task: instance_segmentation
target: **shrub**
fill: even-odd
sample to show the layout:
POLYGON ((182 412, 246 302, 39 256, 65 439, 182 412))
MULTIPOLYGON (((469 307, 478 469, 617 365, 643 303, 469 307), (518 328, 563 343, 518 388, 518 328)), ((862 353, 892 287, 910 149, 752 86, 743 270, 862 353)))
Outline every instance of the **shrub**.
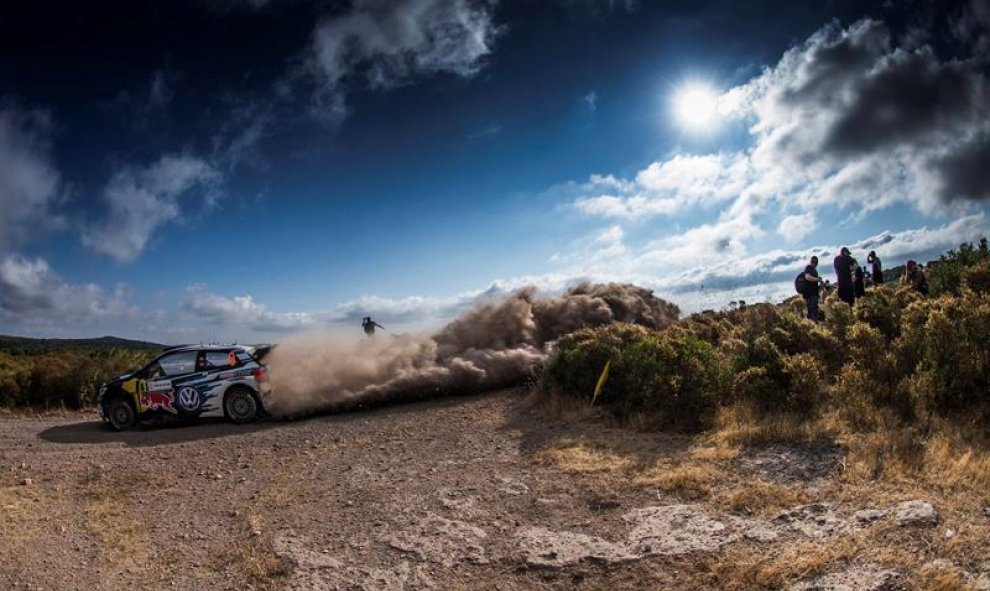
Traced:
POLYGON ((880 286, 874 289, 868 290, 865 295, 857 300, 853 311, 855 318, 880 331, 887 342, 893 341, 900 333, 900 315, 902 307, 897 298, 895 290, 884 286, 880 286))
POLYGON ((155 351, 139 351, 120 349, 66 349, 19 355, 0 352, 0 406, 64 406, 78 408, 95 404, 99 386, 106 380, 141 366, 155 355, 155 351))
POLYGON ((613 402, 623 415, 638 411, 646 411, 656 416, 661 424, 683 430, 696 430, 709 422, 713 415, 720 390, 721 374, 713 347, 707 342, 688 335, 677 335, 669 333, 659 333, 643 337, 622 352, 612 367, 612 378, 624 393, 613 402))
POLYGON ((922 329, 912 336, 920 345, 918 349, 919 360, 912 381, 912 391, 918 410, 925 414, 945 414, 968 409, 984 409, 990 399, 990 296, 969 293, 961 298, 943 296, 935 302, 922 329))
POLYGON ((939 260, 929 264, 926 274, 932 296, 944 294, 960 295, 963 282, 963 277, 967 268, 973 267, 982 262, 990 261, 990 247, 986 238, 979 240, 978 247, 970 243, 962 243, 957 250, 951 250, 940 256, 939 260))
POLYGON ((840 345, 844 347, 847 339, 847 333, 854 320, 852 309, 848 304, 840 300, 837 297, 827 298, 823 306, 825 313, 826 325, 833 336, 839 341, 840 345))
POLYGON ((990 260, 983 260, 971 267, 965 269, 962 273, 962 290, 978 294, 990 294, 990 260))
POLYGON ((614 325, 590 329, 582 329, 563 338, 544 375, 543 388, 554 387, 564 394, 590 401, 597 381, 606 362, 611 361, 610 374, 597 402, 621 417, 640 412, 649 413, 661 426, 693 431, 707 424, 712 418, 721 387, 721 372, 714 349, 708 342, 688 334, 662 331, 649 332, 645 329, 630 325, 614 325))
POLYGON ((747 402, 761 412, 810 412, 818 400, 825 369, 816 357, 808 353, 787 355, 767 336, 761 336, 746 345, 742 353, 734 358, 732 364, 732 396, 734 401, 747 402))
POLYGON ((853 325, 848 332, 848 362, 839 375, 835 388, 835 398, 847 418, 855 424, 865 427, 880 408, 889 408, 903 418, 909 418, 912 411, 911 399, 902 378, 904 374, 899 369, 896 356, 889 347, 886 336, 877 328, 861 322, 853 325))
MULTIPOLYGON (((645 336, 648 332, 644 327, 622 323, 600 327, 580 329, 561 338, 558 342, 556 351, 544 374, 544 386, 553 386, 563 394, 567 396, 590 399, 606 362, 616 360, 621 352, 637 340, 645 336)), ((614 396, 617 391, 615 383, 606 383, 604 394, 610 393, 614 396)))

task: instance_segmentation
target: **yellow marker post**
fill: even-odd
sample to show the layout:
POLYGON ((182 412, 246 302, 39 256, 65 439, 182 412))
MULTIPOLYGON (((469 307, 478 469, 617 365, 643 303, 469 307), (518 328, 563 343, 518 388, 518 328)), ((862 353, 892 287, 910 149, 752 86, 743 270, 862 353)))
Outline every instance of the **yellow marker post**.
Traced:
POLYGON ((602 390, 609 376, 610 370, 610 360, 608 360, 605 365, 601 373, 596 385, 596 386, 591 403, 592 407, 602 390))

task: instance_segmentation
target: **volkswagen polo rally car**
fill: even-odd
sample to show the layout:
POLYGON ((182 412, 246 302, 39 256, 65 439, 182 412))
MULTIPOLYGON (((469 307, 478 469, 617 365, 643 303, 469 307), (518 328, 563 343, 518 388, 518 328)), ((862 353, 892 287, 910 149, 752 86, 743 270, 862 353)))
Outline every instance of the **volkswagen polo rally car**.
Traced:
POLYGON ((132 373, 121 376, 102 385, 98 397, 98 406, 101 417, 117 430, 133 428, 140 420, 154 418, 175 418, 224 417, 236 423, 245 423, 255 420, 264 413, 271 393, 266 367, 261 361, 271 346, 243 346, 185 345, 167 349, 148 365, 132 373))

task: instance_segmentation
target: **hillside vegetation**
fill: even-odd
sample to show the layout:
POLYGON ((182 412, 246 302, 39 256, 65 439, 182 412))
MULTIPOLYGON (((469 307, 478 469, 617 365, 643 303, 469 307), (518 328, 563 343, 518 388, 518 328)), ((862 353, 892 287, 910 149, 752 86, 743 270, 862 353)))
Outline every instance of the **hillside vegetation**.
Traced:
POLYGON ((827 320, 819 325, 804 318, 804 301, 798 296, 777 305, 760 304, 729 311, 694 315, 660 331, 624 324, 579 330, 559 340, 557 353, 545 369, 537 396, 544 402, 590 408, 593 416, 645 429, 703 432, 727 444, 828 439, 859 448, 867 473, 885 470, 912 474, 931 452, 958 457, 977 449, 985 460, 967 474, 990 481, 986 425, 990 414, 990 252, 985 238, 976 246, 967 243, 928 265, 932 295, 926 298, 897 283, 871 289, 851 307, 830 295, 822 305, 827 320), (610 370, 597 398, 591 401, 607 362, 610 370))
POLYGON ((17 337, 0 336, 0 407, 65 407, 77 409, 95 404, 99 388, 104 381, 145 364, 161 350, 161 345, 109 337, 94 339, 32 339, 17 337))

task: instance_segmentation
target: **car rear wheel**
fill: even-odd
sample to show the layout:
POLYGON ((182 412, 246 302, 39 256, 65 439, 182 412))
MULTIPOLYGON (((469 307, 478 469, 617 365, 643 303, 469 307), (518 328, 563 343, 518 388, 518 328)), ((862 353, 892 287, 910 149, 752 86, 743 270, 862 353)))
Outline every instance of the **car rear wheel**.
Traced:
POLYGON ((245 388, 234 388, 226 394, 224 405, 226 414, 233 422, 240 424, 251 422, 257 419, 259 415, 259 404, 253 392, 245 388))
POLYGON ((119 397, 111 400, 106 409, 109 422, 112 428, 118 431, 128 430, 134 427, 137 423, 137 414, 133 404, 123 398, 119 397))

